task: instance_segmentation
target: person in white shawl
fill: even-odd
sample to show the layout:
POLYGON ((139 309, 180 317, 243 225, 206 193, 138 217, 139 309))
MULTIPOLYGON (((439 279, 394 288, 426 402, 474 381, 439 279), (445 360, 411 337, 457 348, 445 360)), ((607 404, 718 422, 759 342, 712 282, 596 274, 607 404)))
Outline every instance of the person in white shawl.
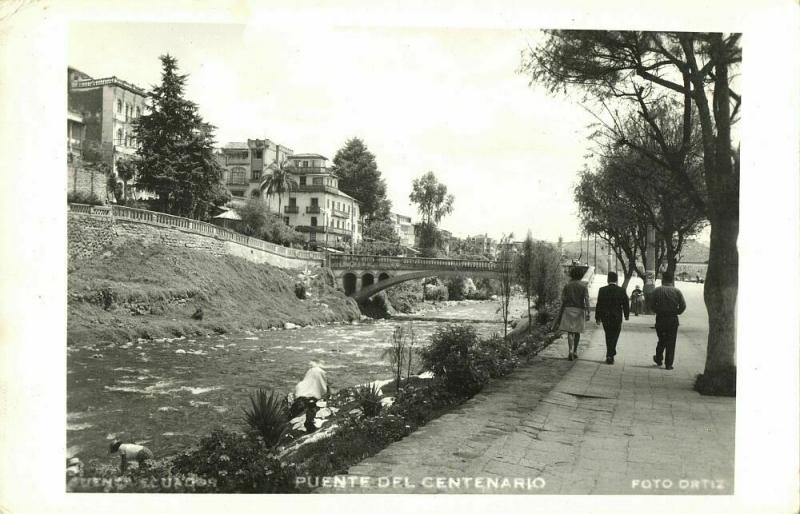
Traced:
POLYGON ((317 401, 328 397, 330 390, 326 372, 319 361, 312 360, 309 368, 302 381, 295 386, 295 399, 291 408, 292 416, 297 416, 300 412, 305 411, 306 416, 305 427, 308 433, 313 432, 316 428, 314 421, 317 410, 317 401))

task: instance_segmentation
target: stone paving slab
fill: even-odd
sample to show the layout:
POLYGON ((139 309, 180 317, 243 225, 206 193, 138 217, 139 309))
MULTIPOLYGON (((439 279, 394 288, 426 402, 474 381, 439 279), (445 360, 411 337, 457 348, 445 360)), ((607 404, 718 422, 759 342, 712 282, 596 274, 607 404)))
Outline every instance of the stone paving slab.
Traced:
MULTIPOLYGON (((350 468, 349 476, 366 477, 370 486, 319 490, 323 492, 400 493, 653 494, 733 494, 735 398, 703 397, 691 389, 695 375, 703 369, 707 331, 700 315, 684 316, 679 333, 674 371, 656 367, 652 362, 656 339, 652 317, 638 317, 625 324, 618 345, 616 364, 606 365, 603 331, 593 324, 581 343, 579 361, 566 361, 566 343, 563 339, 548 347, 528 366, 517 369, 510 377, 492 382, 481 393, 463 405, 375 455, 350 468), (396 487, 385 487, 392 479, 400 481, 396 487)), ((693 297, 695 313, 699 307, 693 297)))

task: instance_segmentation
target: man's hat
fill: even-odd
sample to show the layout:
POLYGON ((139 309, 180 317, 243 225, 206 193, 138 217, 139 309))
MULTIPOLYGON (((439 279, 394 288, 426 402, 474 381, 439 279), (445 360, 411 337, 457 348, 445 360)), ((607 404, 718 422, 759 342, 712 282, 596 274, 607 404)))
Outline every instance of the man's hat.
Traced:
POLYGON ((608 282, 610 283, 614 283, 618 281, 618 276, 616 272, 608 272, 608 282))

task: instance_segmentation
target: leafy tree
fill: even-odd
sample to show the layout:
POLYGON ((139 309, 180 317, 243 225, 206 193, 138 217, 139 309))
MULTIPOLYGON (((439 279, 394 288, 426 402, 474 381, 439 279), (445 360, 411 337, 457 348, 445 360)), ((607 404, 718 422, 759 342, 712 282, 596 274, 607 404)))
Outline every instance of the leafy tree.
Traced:
POLYGON ((644 247, 647 227, 642 223, 635 206, 619 195, 615 184, 611 183, 611 177, 600 173, 591 173, 587 170, 582 173, 579 183, 575 189, 575 200, 578 205, 581 222, 586 231, 596 234, 610 245, 621 265, 624 278, 622 287, 626 288, 636 269, 637 260, 640 256, 640 249, 644 247))
POLYGON ((535 298, 535 308, 540 315, 547 305, 559 299, 564 275, 561 266, 560 252, 552 244, 541 241, 534 241, 531 250, 532 255, 531 262, 532 291, 535 298))
POLYGON ((238 231, 246 235, 259 238, 276 244, 289 245, 302 243, 304 239, 302 235, 284 223, 280 216, 270 211, 264 202, 258 199, 250 199, 243 205, 235 209, 242 219, 238 225, 238 231))
MULTIPOLYGON (((707 213, 711 228, 709 263, 704 290, 704 296, 709 318, 708 346, 704 372, 697 384, 700 392, 715 394, 735 394, 736 301, 738 289, 739 178, 739 149, 734 147, 732 136, 733 125, 737 122, 742 98, 731 86, 741 61, 740 34, 672 32, 566 31, 549 31, 543 44, 524 53, 521 70, 554 91, 578 88, 603 105, 610 100, 621 102, 633 109, 652 130, 653 139, 669 158, 662 169, 675 174, 698 209, 707 213), (681 176, 681 166, 672 166, 670 160, 682 161, 690 146, 692 119, 695 113, 699 121, 703 177, 707 196, 692 191, 691 183, 681 176), (676 153, 662 135, 663 129, 654 115, 653 108, 666 100, 682 104, 681 144, 676 153)), ((636 142, 622 140, 621 143, 636 149, 636 142)), ((644 148, 638 148, 641 153, 647 155, 644 148)))
POLYGON ((160 59, 163 67, 161 84, 153 87, 148 96, 150 103, 148 113, 141 116, 134 122, 136 137, 140 144, 137 154, 139 159, 137 168, 140 186, 157 194, 164 212, 200 219, 206 219, 212 206, 223 205, 228 198, 221 192, 225 189, 221 186, 222 171, 213 154, 213 126, 203 121, 196 104, 183 97, 187 75, 177 74, 177 59, 164 54, 160 59))
POLYGON ((525 293, 527 302, 528 324, 528 330, 530 333, 532 325, 531 304, 531 298, 534 294, 533 288, 534 242, 530 230, 529 230, 523 243, 521 251, 516 260, 517 268, 517 276, 519 283, 525 293))
POLYGON ((295 166, 287 160, 279 164, 272 163, 267 167, 272 171, 264 177, 260 185, 260 190, 265 191, 269 199, 273 194, 278 196, 278 214, 281 215, 282 195, 296 187, 297 183, 292 174, 295 166))
POLYGON ((513 240, 513 232, 502 237, 499 244, 499 250, 497 262, 497 274, 496 278, 499 283, 499 292, 500 306, 498 310, 503 318, 504 334, 504 338, 507 334, 510 300, 512 293, 512 288, 514 280, 514 274, 513 255, 510 244, 513 240))
POLYGON ((366 217, 382 219, 388 217, 391 210, 391 203, 386 197, 386 185, 377 166, 375 155, 370 152, 362 140, 354 137, 346 141, 345 145, 338 150, 333 160, 332 170, 339 180, 339 189, 361 202, 361 214, 366 217))
POLYGON ((453 208, 454 196, 447 193, 447 186, 437 180, 433 172, 429 172, 419 178, 413 180, 412 191, 409 197, 412 202, 417 204, 417 208, 422 218, 421 222, 416 229, 420 231, 420 246, 424 249, 435 249, 439 241, 439 234, 436 227, 442 218, 452 212, 453 208))
POLYGON ((118 159, 116 163, 117 175, 123 184, 123 198, 126 202, 128 199, 128 183, 135 178, 136 172, 138 165, 135 157, 123 157, 118 159))
POLYGON ((368 240, 385 242, 399 245, 400 241, 400 237, 395 228, 394 224, 389 219, 371 219, 364 223, 363 232, 363 238, 368 240))
POLYGON ((412 192, 409 197, 411 201, 417 205, 418 211, 422 217, 422 222, 429 225, 437 225, 443 217, 451 213, 453 209, 454 196, 447 193, 447 186, 438 181, 433 172, 429 172, 419 178, 413 180, 412 187, 412 192))

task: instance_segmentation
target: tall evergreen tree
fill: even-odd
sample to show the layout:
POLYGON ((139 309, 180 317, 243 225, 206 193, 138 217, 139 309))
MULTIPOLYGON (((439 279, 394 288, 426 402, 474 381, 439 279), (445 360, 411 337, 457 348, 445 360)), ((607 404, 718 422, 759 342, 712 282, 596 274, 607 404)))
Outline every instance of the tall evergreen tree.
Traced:
POLYGON ((386 197, 386 185, 377 166, 375 155, 370 152, 362 140, 354 137, 348 140, 342 148, 338 150, 333 160, 333 172, 339 180, 339 189, 361 202, 361 213, 368 218, 383 219, 389 216, 391 209, 391 203, 386 197))
POLYGON ((162 211, 172 214, 206 220, 211 206, 224 204, 230 197, 221 182, 222 170, 213 155, 213 126, 205 122, 199 114, 196 104, 183 97, 187 75, 177 74, 177 60, 167 54, 160 57, 162 65, 162 82, 148 93, 150 112, 138 118, 135 124, 136 138, 141 144, 137 152, 140 159, 138 165, 138 183, 141 187, 158 194, 162 211))

